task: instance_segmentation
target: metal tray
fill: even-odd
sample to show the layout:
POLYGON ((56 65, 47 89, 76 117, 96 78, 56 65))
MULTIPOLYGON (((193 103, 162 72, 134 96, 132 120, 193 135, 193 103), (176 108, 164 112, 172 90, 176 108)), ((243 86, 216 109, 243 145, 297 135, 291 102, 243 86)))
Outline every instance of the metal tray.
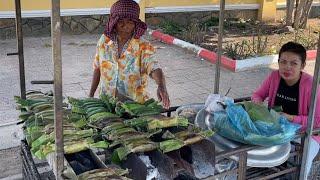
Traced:
POLYGON ((202 103, 193 103, 195 104, 191 104, 183 105, 181 106, 176 109, 176 113, 178 116, 182 116, 188 119, 190 123, 191 122, 194 123, 197 114, 200 110, 204 108, 204 104, 202 103))
MULTIPOLYGON (((285 162, 289 158, 291 147, 290 142, 285 144, 268 147, 262 147, 249 151, 248 152, 247 162, 247 166, 254 167, 272 167, 280 165, 285 162)), ((239 143, 225 138, 216 133, 214 135, 209 138, 215 144, 217 153, 218 152, 220 152, 232 149, 244 145, 241 143, 239 143)), ((205 123, 210 119, 210 114, 206 112, 204 108, 198 112, 195 122, 195 125, 203 129, 209 129, 211 128, 209 123, 205 123)), ((231 156, 230 158, 234 160, 238 161, 238 157, 236 156, 231 156)))

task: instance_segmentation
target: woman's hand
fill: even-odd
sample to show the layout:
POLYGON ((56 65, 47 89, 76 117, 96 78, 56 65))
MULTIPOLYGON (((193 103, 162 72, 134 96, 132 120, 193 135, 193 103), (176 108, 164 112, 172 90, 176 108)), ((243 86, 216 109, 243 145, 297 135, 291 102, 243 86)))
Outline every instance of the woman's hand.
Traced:
POLYGON ((168 109, 170 108, 170 103, 169 96, 167 92, 165 80, 165 78, 161 69, 160 68, 156 68, 158 69, 153 70, 150 75, 152 79, 154 79, 156 83, 158 86, 157 90, 157 94, 159 101, 163 103, 163 108, 168 109))
POLYGON ((289 121, 293 121, 295 116, 293 115, 288 114, 283 112, 280 112, 280 115, 285 116, 289 121))
POLYGON ((157 89, 157 94, 159 101, 163 103, 163 107, 166 109, 169 109, 170 107, 170 103, 169 96, 165 87, 160 85, 159 85, 157 89))

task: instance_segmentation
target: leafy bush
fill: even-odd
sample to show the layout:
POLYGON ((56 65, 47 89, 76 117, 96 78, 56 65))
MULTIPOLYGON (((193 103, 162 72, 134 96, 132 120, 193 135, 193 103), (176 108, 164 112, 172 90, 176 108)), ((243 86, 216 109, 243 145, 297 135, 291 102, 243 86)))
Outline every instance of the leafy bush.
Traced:
POLYGON ((235 60, 244 59, 245 59, 252 56, 252 50, 250 46, 251 46, 249 41, 247 40, 242 40, 241 42, 231 43, 226 44, 224 48, 225 54, 229 57, 235 60))
POLYGON ((224 48, 225 54, 229 57, 236 60, 247 59, 245 58, 261 56, 269 54, 275 53, 275 49, 273 46, 269 47, 268 44, 268 37, 266 36, 262 36, 259 32, 257 36, 253 36, 252 40, 243 40, 239 42, 232 43, 228 43, 224 48))
POLYGON ((317 44, 319 35, 318 36, 319 32, 314 33, 314 31, 310 26, 308 29, 308 33, 305 33, 302 31, 297 30, 295 33, 294 37, 294 41, 301 44, 308 50, 312 50, 317 48, 317 44))
POLYGON ((182 33, 182 37, 188 42, 194 43, 195 44, 201 44, 203 41, 206 33, 204 29, 205 28, 200 27, 199 25, 194 23, 195 24, 192 24, 188 27, 182 33))
POLYGON ((201 22, 201 27, 205 27, 218 26, 219 24, 219 18, 217 17, 212 17, 206 21, 202 23, 201 22))
POLYGON ((172 35, 178 35, 182 33, 183 29, 180 25, 172 21, 164 21, 160 26, 163 30, 164 33, 172 35))

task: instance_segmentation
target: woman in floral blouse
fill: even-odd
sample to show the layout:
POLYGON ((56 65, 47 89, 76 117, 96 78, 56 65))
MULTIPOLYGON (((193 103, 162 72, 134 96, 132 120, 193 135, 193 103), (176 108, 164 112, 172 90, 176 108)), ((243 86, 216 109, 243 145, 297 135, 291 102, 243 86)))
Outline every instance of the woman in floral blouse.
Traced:
POLYGON ((157 93, 159 100, 162 101, 164 108, 170 108, 170 100, 166 88, 165 79, 162 71, 154 57, 155 49, 150 43, 141 38, 147 28, 146 24, 139 19, 140 7, 134 0, 120 0, 112 5, 109 20, 106 26, 106 29, 97 43, 96 54, 93 65, 94 69, 92 84, 89 96, 93 97, 96 90, 100 82, 100 93, 104 93, 118 97, 127 97, 135 101, 142 103, 148 99, 146 89, 149 76, 158 84, 157 93))

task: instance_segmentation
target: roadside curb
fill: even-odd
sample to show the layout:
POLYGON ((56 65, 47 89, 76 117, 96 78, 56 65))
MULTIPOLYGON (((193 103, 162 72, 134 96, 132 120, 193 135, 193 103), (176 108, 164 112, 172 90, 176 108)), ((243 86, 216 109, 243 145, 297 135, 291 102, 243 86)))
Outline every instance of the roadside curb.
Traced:
MULTIPOLYGON (((154 38, 159 40, 167 44, 173 45, 190 50, 197 54, 200 57, 214 64, 217 60, 218 54, 212 51, 202 48, 199 46, 176 38, 170 35, 166 34, 163 33, 157 30, 154 30, 148 29, 148 34, 154 38)), ((246 70, 251 69, 255 67, 260 67, 269 65, 277 62, 278 60, 278 55, 266 55, 268 56, 257 57, 240 60, 233 60, 225 56, 221 56, 221 66, 233 72, 237 72, 246 70)), ((308 50, 307 53, 307 60, 315 60, 317 54, 317 50, 308 50)))

